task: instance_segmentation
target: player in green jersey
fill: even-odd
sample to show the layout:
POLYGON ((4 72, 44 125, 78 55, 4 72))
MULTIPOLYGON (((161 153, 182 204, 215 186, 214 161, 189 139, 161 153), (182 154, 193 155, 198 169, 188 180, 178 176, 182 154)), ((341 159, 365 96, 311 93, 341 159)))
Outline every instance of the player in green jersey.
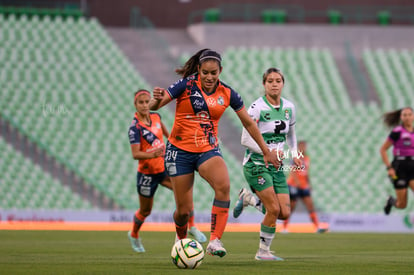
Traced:
MULTIPOLYGON (((277 167, 273 166, 265 167, 262 152, 244 128, 242 135, 242 144, 247 148, 243 162, 243 167, 244 175, 252 190, 255 192, 259 199, 258 201, 253 194, 245 188, 241 190, 240 198, 236 206, 235 211, 240 210, 240 214, 243 207, 249 205, 255 205, 256 202, 263 204, 265 214, 261 224, 259 249, 255 257, 258 260, 284 260, 274 255, 270 251, 270 247, 276 231, 276 223, 277 219, 285 219, 289 217, 290 213, 290 204, 289 191, 282 165, 277 167)), ((281 163, 284 158, 292 158, 295 166, 300 166, 301 164, 297 150, 297 143, 295 131, 295 107, 293 103, 286 99, 281 97, 282 90, 284 86, 284 77, 281 71, 275 68, 270 68, 263 74, 263 84, 265 91, 265 95, 253 102, 248 111, 249 114, 257 124, 270 151, 277 151, 281 163), (290 150, 284 151, 284 145, 286 141, 290 150)))

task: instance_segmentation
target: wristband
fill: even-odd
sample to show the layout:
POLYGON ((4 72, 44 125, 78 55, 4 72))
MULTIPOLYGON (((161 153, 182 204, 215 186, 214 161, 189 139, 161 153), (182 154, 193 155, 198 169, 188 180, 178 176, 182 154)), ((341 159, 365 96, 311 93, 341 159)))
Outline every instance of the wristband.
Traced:
POLYGON ((391 166, 387 166, 386 169, 387 170, 393 169, 393 167, 391 166))

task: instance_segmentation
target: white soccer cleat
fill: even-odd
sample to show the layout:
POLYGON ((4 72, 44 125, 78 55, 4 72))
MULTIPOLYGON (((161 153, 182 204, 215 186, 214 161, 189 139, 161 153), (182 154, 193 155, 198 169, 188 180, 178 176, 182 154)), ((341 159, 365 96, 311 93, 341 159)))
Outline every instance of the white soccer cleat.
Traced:
POLYGON ((194 226, 192 226, 188 232, 191 235, 199 242, 201 243, 205 243, 207 240, 206 236, 194 226))
POLYGON ((238 218, 242 212, 244 208, 248 206, 248 205, 255 206, 256 204, 256 199, 252 193, 246 188, 242 188, 240 191, 239 196, 239 198, 233 210, 233 216, 234 218, 238 218))
POLYGON ((273 255, 271 251, 262 249, 259 248, 258 252, 256 253, 255 258, 256 260, 265 261, 283 261, 284 259, 277 256, 273 255))
POLYGON ((206 249, 206 252, 211 255, 213 256, 217 256, 221 257, 225 256, 227 252, 225 248, 223 246, 222 242, 217 238, 218 239, 211 240, 208 245, 206 249))
POLYGON ((144 246, 143 246, 140 238, 135 238, 131 236, 131 231, 129 231, 128 234, 128 238, 130 241, 132 249, 136 252, 141 253, 145 252, 145 250, 144 246))

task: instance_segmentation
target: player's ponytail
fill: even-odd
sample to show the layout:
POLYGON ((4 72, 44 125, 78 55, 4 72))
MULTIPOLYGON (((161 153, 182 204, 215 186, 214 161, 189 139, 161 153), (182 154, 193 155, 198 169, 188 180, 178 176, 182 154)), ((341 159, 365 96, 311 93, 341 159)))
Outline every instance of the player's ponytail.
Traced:
POLYGON ((385 125, 389 127, 394 127, 400 124, 400 122, 401 112, 405 109, 407 109, 414 110, 410 107, 406 107, 400 109, 388 112, 384 114, 383 115, 383 120, 385 125))
POLYGON ((189 58, 185 64, 182 67, 175 70, 177 74, 183 76, 181 77, 185 78, 197 72, 198 70, 198 65, 208 60, 214 60, 218 62, 220 67, 221 67, 221 55, 216 52, 209 49, 202 49, 189 58))

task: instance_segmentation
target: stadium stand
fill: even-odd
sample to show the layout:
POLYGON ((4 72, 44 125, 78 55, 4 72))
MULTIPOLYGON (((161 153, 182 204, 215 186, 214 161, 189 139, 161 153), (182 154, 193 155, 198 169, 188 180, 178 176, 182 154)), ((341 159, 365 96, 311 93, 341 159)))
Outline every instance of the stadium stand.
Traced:
POLYGON ((79 195, 72 192, 69 187, 63 185, 44 172, 40 167, 24 157, 21 153, 17 152, 10 144, 6 143, 4 139, 0 137, 0 150, 2 153, 2 164, 0 167, 0 208, 7 209, 92 209, 93 207, 89 201, 82 199, 79 195))
MULTIPOLYGON (((12 15, 4 16, 0 13, 0 67, 1 99, 0 104, 1 116, 18 127, 21 132, 65 166, 72 170, 89 184, 115 201, 121 208, 136 209, 138 205, 135 187, 136 161, 132 160, 127 139, 127 129, 134 111, 131 101, 132 95, 137 88, 150 88, 149 84, 134 67, 96 19, 63 17, 12 15)), ((381 127, 380 115, 385 111, 403 105, 414 105, 412 99, 413 53, 409 50, 384 50, 372 48, 364 48, 364 61, 379 97, 379 102, 352 102, 334 59, 335 53, 327 47, 247 46, 223 46, 224 66, 232 70, 223 70, 222 79, 242 94, 247 106, 261 94, 261 76, 265 69, 275 64, 283 70, 286 78, 285 97, 294 101, 299 111, 297 115, 298 137, 309 141, 309 152, 314 163, 311 169, 315 204, 323 212, 357 212, 380 213, 385 199, 392 189, 386 178, 378 152, 378 148, 387 134, 387 130, 381 127)), ((19 203, 25 199, 15 199, 19 190, 12 178, 20 179, 16 172, 23 166, 37 166, 27 161, 3 142, 2 149, 7 150, 8 161, 1 167, 3 180, 1 196, 2 208, 22 208, 35 206, 42 199, 34 199, 29 206, 19 203)), ((30 182, 20 189, 40 192, 44 186, 56 186, 56 194, 65 194, 61 205, 49 206, 53 208, 91 208, 88 204, 81 203, 57 181, 47 177, 39 168, 33 168, 34 174, 27 174, 30 182)), ((237 189, 246 186, 241 172, 241 160, 223 144, 222 149, 232 181, 232 201, 236 198, 237 189)), ((211 206, 212 189, 197 175, 194 192, 206 194, 195 199, 195 210, 208 211, 211 206)), ((171 191, 159 187, 153 210, 169 210, 175 207, 171 191)), ((160 112, 169 129, 174 122, 169 109, 161 109, 160 112)), ((241 129, 233 112, 226 112, 236 128, 241 129)), ((190 52, 180 56, 181 61, 187 60, 190 52)), ((414 209, 411 199, 407 211, 414 209)))

